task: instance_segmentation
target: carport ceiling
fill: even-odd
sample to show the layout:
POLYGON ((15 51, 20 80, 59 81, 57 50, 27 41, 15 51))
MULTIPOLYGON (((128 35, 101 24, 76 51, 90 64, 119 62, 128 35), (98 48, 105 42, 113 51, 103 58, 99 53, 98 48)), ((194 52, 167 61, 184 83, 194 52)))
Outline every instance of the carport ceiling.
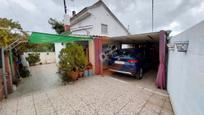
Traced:
POLYGON ((115 42, 130 43, 135 43, 150 42, 158 42, 159 40, 159 33, 161 32, 153 32, 149 33, 146 33, 131 35, 124 36, 110 37, 110 42, 115 42))

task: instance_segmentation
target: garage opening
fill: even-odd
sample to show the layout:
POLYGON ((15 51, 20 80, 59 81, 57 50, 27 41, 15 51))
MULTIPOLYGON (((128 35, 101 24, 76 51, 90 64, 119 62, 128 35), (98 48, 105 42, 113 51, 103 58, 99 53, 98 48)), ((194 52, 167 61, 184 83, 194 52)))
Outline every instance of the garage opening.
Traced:
MULTIPOLYGON (((165 86, 160 87, 160 85, 166 85, 166 79, 162 78, 167 76, 164 74, 166 74, 164 69, 166 69, 166 63, 164 63, 164 68, 161 68, 160 69, 161 61, 160 57, 164 57, 164 59, 166 59, 166 55, 161 55, 163 51, 166 53, 167 50, 162 50, 161 52, 161 46, 166 46, 166 40, 167 37, 170 32, 168 31, 159 31, 161 32, 156 32, 140 34, 124 36, 112 37, 107 42, 103 44, 103 49, 102 51, 105 56, 103 56, 103 66, 104 74, 108 75, 107 74, 119 79, 138 82, 140 84, 145 87, 152 88, 156 89, 157 87, 165 90, 165 86), (160 75, 161 72, 163 76, 160 75), (162 70, 162 72, 158 69, 162 70)), ((166 49, 166 47, 162 48, 166 49)))

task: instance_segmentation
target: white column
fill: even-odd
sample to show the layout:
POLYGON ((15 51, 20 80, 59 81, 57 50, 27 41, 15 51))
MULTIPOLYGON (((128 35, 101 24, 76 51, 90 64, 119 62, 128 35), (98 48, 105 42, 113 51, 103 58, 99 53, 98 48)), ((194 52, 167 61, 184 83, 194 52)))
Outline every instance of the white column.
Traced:
POLYGON ((95 74, 95 50, 93 49, 95 49, 94 45, 94 41, 92 40, 90 40, 89 43, 89 61, 93 66, 93 71, 95 74))

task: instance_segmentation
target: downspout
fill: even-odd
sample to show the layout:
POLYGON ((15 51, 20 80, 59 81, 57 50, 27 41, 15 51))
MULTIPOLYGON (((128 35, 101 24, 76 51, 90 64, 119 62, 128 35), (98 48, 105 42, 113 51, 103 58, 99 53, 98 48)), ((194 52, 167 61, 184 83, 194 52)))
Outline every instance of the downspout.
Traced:
POLYGON ((7 83, 6 75, 5 64, 4 52, 4 48, 2 48, 1 52, 2 56, 1 54, 2 58, 2 74, 4 86, 5 95, 6 99, 8 94, 7 83))

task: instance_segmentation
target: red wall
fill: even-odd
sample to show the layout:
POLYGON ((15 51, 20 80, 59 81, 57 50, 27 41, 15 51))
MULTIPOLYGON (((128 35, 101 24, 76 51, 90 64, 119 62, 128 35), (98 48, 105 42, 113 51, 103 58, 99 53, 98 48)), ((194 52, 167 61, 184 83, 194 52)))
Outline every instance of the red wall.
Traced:
POLYGON ((99 37, 98 37, 94 39, 95 53, 95 74, 97 75, 101 75, 103 72, 103 66, 102 62, 100 58, 102 51, 102 39, 99 37))

